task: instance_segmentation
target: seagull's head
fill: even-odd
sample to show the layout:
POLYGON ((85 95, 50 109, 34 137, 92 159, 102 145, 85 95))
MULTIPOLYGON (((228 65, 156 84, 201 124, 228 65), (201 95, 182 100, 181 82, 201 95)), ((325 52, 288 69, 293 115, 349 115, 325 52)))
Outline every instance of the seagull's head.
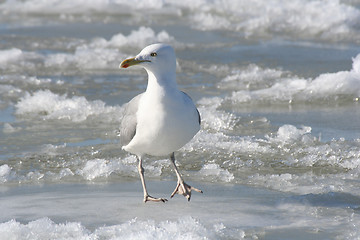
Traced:
POLYGON ((121 62, 119 68, 127 68, 131 66, 138 65, 155 74, 155 75, 159 74, 162 75, 168 73, 175 73, 176 67, 176 59, 174 49, 170 45, 164 44, 153 44, 144 48, 136 57, 127 59, 121 62))

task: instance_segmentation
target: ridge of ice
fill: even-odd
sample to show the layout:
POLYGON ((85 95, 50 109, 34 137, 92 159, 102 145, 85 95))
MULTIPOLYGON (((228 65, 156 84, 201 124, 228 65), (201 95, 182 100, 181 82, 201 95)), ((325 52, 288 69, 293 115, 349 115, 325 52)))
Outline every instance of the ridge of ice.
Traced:
POLYGON ((221 236, 222 232, 218 225, 209 226, 207 227, 198 220, 191 217, 184 217, 171 221, 170 220, 157 222, 153 220, 141 220, 133 219, 121 224, 99 227, 92 231, 88 230, 79 222, 57 223, 46 217, 23 224, 15 220, 11 220, 0 224, 0 234, 3 239, 70 239, 128 239, 171 239, 177 240, 184 239, 215 239, 221 236))
POLYGON ((336 100, 338 96, 346 96, 352 99, 358 99, 360 95, 360 53, 353 60, 352 69, 349 71, 341 71, 333 73, 324 73, 313 79, 305 79, 294 76, 281 77, 282 73, 274 70, 273 75, 267 76, 270 70, 266 69, 250 67, 249 68, 256 72, 249 76, 246 74, 240 74, 236 72, 222 80, 220 86, 227 86, 234 87, 239 86, 240 89, 234 91, 231 96, 227 96, 225 100, 230 100, 233 104, 251 102, 264 102, 268 101, 277 102, 286 102, 290 103, 307 101, 335 99, 336 100), (259 86, 263 85, 266 88, 245 89, 241 83, 250 84, 255 84, 259 86), (267 77, 274 80, 269 87, 268 85, 270 83, 266 81, 267 77), (262 77, 263 79, 256 78, 254 79, 253 75, 262 77), (255 81, 262 81, 259 83, 252 83, 255 81))
MULTIPOLYGON (((312 1, 296 0, 291 1, 273 0, 240 1, 224 0, 194 0, 190 1, 158 0, 135 1, 117 0, 113 1, 105 0, 88 1, 80 0, 67 0, 61 1, 51 0, 47 1, 31 0, 26 1, 12 0, 0 4, 0 10, 5 16, 13 14, 58 15, 62 18, 72 20, 71 16, 84 15, 91 20, 93 15, 105 14, 118 15, 136 11, 147 14, 150 18, 154 15, 179 16, 191 23, 191 27, 203 30, 226 30, 244 33, 246 37, 258 36, 263 37, 284 35, 299 39, 318 38, 331 41, 353 41, 358 42, 359 34, 358 24, 360 17, 360 10, 354 6, 343 1, 335 0, 316 0, 312 1)), ((137 22, 137 16, 132 21, 137 22)))
POLYGON ((40 90, 32 94, 26 93, 15 106, 17 115, 33 114, 42 115, 44 119, 59 119, 57 120, 65 119, 76 122, 85 121, 89 116, 98 115, 111 114, 110 119, 102 118, 104 120, 111 121, 116 118, 119 120, 123 109, 119 107, 106 106, 105 103, 99 100, 91 101, 86 100, 86 98, 81 96, 74 96, 68 99, 66 95, 60 95, 53 93, 49 90, 40 90))
POLYGON ((119 63, 119 59, 123 59, 127 56, 119 50, 130 47, 140 49, 144 46, 158 42, 171 42, 175 39, 169 35, 166 31, 161 31, 157 34, 152 28, 141 26, 138 30, 134 30, 127 36, 120 33, 112 36, 110 40, 107 40, 103 38, 97 38, 88 43, 77 46, 74 53, 59 53, 51 54, 45 58, 45 67, 74 66, 76 66, 81 69, 105 69, 109 68, 113 69, 117 69, 119 63))

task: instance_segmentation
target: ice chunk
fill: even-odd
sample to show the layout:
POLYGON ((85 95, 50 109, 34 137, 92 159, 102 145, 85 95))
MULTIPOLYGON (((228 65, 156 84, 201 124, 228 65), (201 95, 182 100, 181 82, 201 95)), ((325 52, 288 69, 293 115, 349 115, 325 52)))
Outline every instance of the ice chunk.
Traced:
POLYGON ((299 139, 306 134, 311 133, 311 127, 305 126, 304 126, 300 129, 299 129, 292 125, 282 125, 278 130, 276 140, 283 142, 287 142, 297 140, 299 139))
POLYGON ((103 177, 107 178, 109 176, 113 173, 126 173, 126 176, 129 176, 129 173, 134 173, 134 175, 137 173, 136 164, 132 164, 128 165, 124 164, 119 160, 93 159, 95 160, 90 160, 86 162, 85 166, 81 169, 79 169, 76 173, 82 176, 86 179, 88 180, 92 180, 99 177, 103 177))
POLYGON ((254 64, 251 64, 245 68, 239 69, 234 69, 230 71, 225 78, 222 79, 220 83, 217 84, 217 87, 224 89, 242 90, 248 89, 253 90, 261 87, 262 86, 268 86, 288 73, 278 69, 262 68, 254 64))
POLYGON ((203 98, 197 102, 202 105, 198 108, 202 119, 202 125, 203 125, 205 129, 212 129, 217 131, 224 130, 232 130, 235 126, 239 119, 237 119, 235 115, 222 110, 218 110, 218 108, 221 104, 223 101, 223 99, 219 97, 215 97, 211 98, 203 98))
POLYGON ((110 165, 108 165, 106 160, 100 159, 95 159, 97 160, 92 160, 87 162, 85 166, 82 170, 79 170, 79 173, 84 176, 87 180, 91 180, 95 178, 100 176, 104 176, 106 177, 111 174, 114 170, 110 165))
POLYGON ((166 32, 167 31, 162 31, 157 34, 156 34, 154 30, 148 27, 141 26, 138 30, 136 30, 132 31, 128 36, 124 36, 124 35, 120 33, 116 35, 113 36, 106 44, 112 47, 121 47, 130 46, 134 47, 135 46, 139 48, 143 48, 145 46, 153 43, 160 42, 164 43, 166 42, 170 42, 174 40, 175 39, 166 32))
POLYGON ((358 54, 354 59, 353 57, 352 70, 355 74, 356 74, 360 75, 360 54, 358 54))
MULTIPOLYGON (((65 119, 76 122, 80 122, 86 120, 90 116, 94 115, 97 116, 101 116, 104 121, 106 119, 104 114, 114 114, 116 119, 120 119, 122 111, 121 107, 117 106, 118 107, 105 106, 105 103, 99 100, 89 101, 84 97, 76 96, 69 98, 65 95, 59 95, 47 90, 40 90, 31 95, 27 93, 25 97, 21 98, 19 102, 16 105, 16 114, 20 115, 29 114, 35 114, 44 116, 44 119, 65 119)), ((111 121, 112 117, 107 120, 111 121)))
POLYGON ((11 175, 11 168, 6 164, 0 166, 0 183, 3 183, 8 181, 11 175))
POLYGON ((20 49, 14 48, 10 49, 4 50, 0 50, 0 64, 3 65, 9 62, 13 62, 18 60, 21 59, 23 53, 20 49))
POLYGON ((85 239, 88 233, 88 232, 80 223, 72 222, 67 223, 63 224, 57 224, 48 218, 42 218, 37 220, 29 222, 28 224, 24 225, 14 220, 11 220, 5 223, 0 223, 0 235, 2 239, 85 239))
POLYGON ((207 178, 211 178, 211 180, 216 181, 221 180, 219 181, 226 182, 232 182, 230 181, 234 180, 234 175, 231 173, 226 169, 222 169, 218 164, 214 163, 208 163, 203 166, 199 172, 199 173, 207 178))

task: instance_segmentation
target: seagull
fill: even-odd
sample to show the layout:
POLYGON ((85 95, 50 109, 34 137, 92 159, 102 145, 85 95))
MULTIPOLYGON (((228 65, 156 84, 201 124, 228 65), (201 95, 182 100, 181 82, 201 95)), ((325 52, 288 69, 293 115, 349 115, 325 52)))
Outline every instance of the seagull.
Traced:
POLYGON ((149 195, 146 186, 144 176, 144 169, 141 164, 145 155, 156 156, 169 156, 177 177, 177 186, 171 195, 171 199, 176 193, 185 196, 190 202, 191 190, 202 193, 202 191, 185 183, 175 163, 175 152, 189 142, 200 129, 201 118, 198 110, 190 97, 185 93, 179 90, 176 81, 176 58, 174 49, 170 45, 157 43, 150 45, 144 48, 136 57, 127 59, 121 62, 119 68, 126 68, 136 65, 143 67, 146 71, 148 75, 148 82, 146 91, 136 96, 126 104, 123 117, 120 126, 120 140, 122 145, 122 149, 136 156, 138 163, 138 169, 143 188, 144 196, 144 201, 167 202, 166 198, 156 198, 149 195))

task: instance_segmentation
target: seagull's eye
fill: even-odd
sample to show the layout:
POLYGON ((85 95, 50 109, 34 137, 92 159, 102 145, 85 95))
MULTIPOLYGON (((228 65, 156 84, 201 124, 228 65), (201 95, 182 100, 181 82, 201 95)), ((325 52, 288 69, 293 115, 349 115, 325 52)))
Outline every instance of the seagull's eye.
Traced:
POLYGON ((155 52, 153 52, 149 55, 152 57, 156 57, 157 55, 157 53, 155 52))

